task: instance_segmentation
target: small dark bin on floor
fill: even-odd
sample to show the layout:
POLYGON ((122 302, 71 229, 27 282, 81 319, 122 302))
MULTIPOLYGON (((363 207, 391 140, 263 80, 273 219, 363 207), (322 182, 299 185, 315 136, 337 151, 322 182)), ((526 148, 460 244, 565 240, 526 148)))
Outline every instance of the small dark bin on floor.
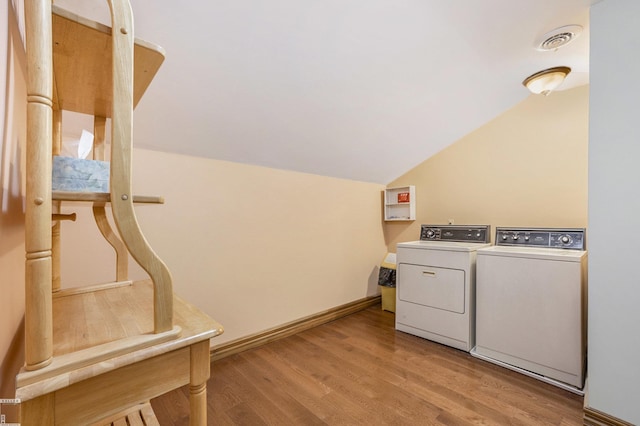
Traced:
POLYGON ((379 273, 378 284, 380 286, 381 294, 382 309, 391 312, 395 312, 396 304, 396 253, 387 253, 380 267, 379 273))

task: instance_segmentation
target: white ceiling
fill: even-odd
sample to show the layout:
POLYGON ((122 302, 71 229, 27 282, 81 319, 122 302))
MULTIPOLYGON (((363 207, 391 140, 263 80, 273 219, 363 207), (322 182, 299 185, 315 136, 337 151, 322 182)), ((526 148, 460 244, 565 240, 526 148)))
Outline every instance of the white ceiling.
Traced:
MULTIPOLYGON (((434 154, 526 98, 528 93, 521 83, 526 76, 545 68, 566 64, 574 70, 563 85, 565 89, 588 82, 588 10, 594 0, 197 0, 178 2, 172 0, 131 0, 135 19, 135 36, 161 45, 168 52, 165 62, 136 110, 135 143, 139 147, 356 180, 386 184, 434 154), (552 53, 534 50, 534 41, 549 31, 568 24, 581 24, 585 29, 575 41, 552 53)), ((55 5, 108 24, 108 8, 104 0, 55 0, 55 5)))

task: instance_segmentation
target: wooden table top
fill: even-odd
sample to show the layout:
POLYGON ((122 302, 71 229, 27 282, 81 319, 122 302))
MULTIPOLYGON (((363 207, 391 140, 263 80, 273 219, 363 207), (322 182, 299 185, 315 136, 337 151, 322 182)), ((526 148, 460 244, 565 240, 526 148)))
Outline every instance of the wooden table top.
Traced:
POLYGON ((17 397, 26 400, 116 368, 196 343, 222 334, 223 327, 191 304, 174 295, 174 328, 168 332, 153 334, 153 288, 150 279, 133 283, 122 283, 111 286, 98 286, 93 289, 75 289, 63 290, 53 297, 53 320, 54 325, 53 360, 49 366, 33 371, 22 370, 17 378, 17 397))

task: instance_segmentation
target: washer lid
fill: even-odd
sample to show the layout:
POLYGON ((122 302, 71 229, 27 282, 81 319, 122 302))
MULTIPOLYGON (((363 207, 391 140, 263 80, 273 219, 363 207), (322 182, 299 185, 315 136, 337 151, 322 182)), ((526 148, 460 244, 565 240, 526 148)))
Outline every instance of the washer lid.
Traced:
POLYGON ((573 262, 580 262, 587 256, 587 252, 582 250, 566 250, 550 248, 524 247, 512 246, 494 246, 490 247, 482 248, 476 252, 478 256, 489 256, 512 257, 549 260, 573 262))

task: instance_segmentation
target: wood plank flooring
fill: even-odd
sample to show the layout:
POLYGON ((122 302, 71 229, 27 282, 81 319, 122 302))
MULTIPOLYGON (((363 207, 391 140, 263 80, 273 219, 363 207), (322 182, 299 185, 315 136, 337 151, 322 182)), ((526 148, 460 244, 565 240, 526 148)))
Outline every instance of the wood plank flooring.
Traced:
MULTIPOLYGON (((541 425, 582 425, 582 397, 525 376, 472 357, 467 353, 394 330, 394 314, 381 310, 379 305, 269 344, 222 359, 212 364, 212 376, 208 383, 208 416, 210 425, 541 425)), ((188 386, 152 400, 152 404, 161 425, 188 425, 188 386)))

